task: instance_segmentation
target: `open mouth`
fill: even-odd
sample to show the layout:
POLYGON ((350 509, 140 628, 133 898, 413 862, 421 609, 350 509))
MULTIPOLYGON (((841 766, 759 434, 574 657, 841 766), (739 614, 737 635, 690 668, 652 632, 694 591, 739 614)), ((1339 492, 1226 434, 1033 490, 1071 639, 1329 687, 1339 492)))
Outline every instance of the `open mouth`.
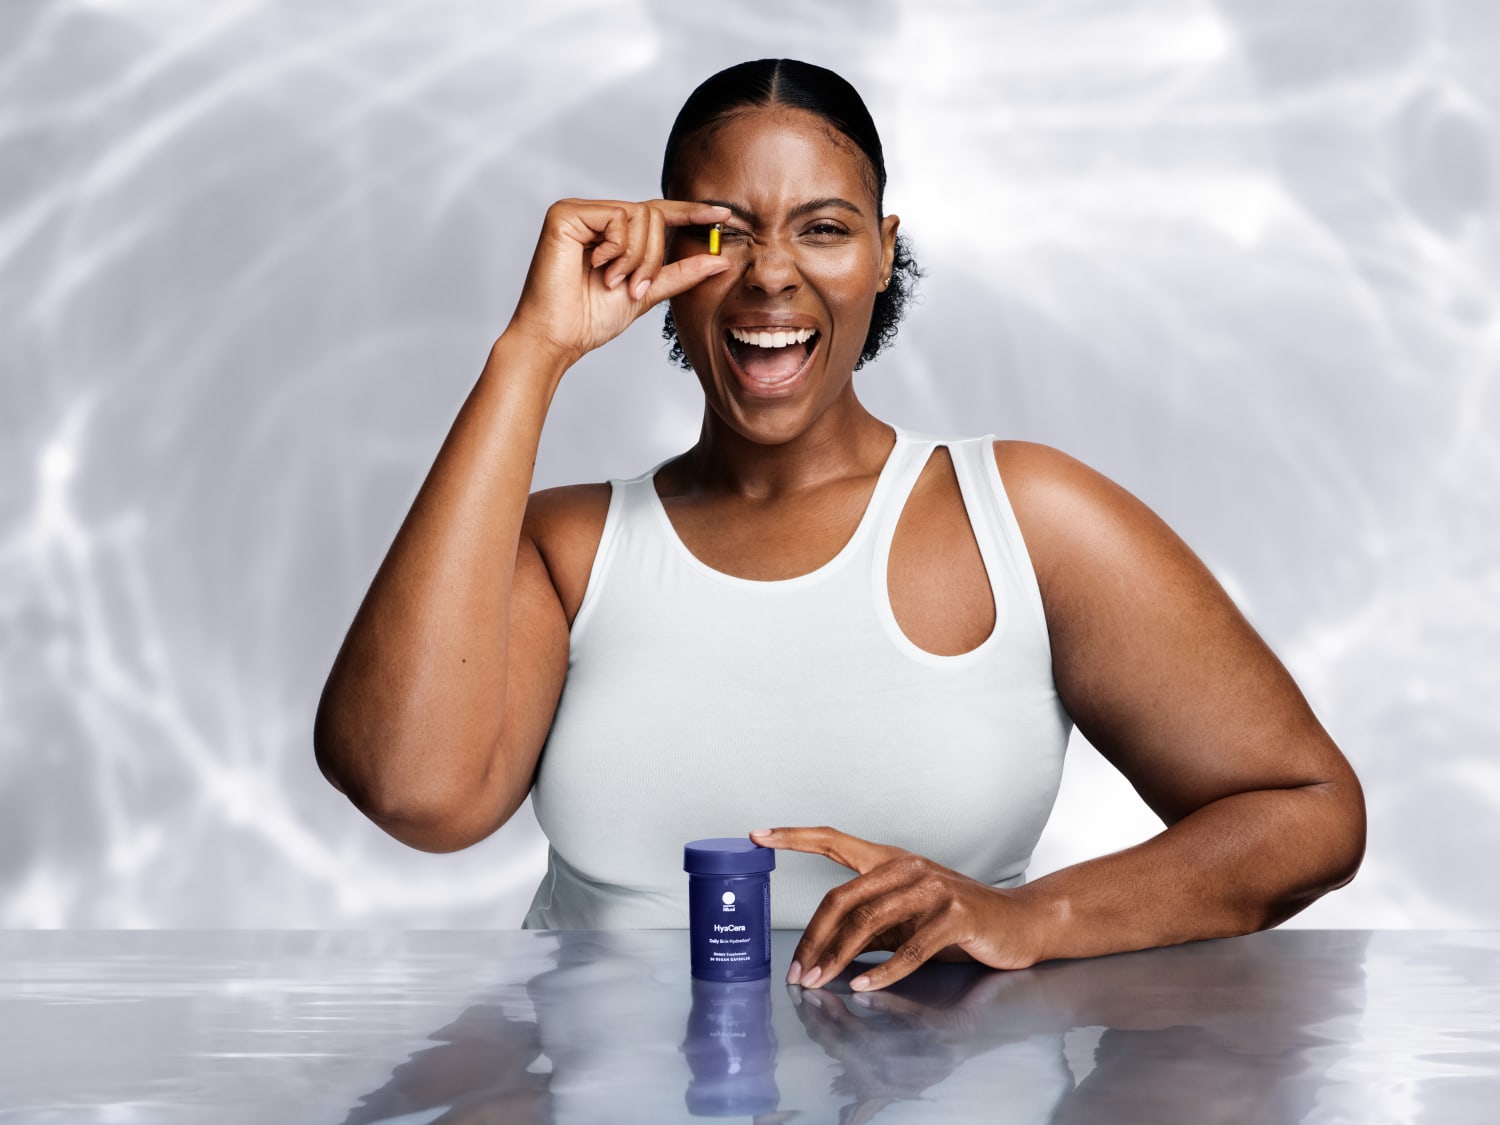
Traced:
POLYGON ((761 328, 730 328, 725 334, 727 349, 738 374, 755 389, 772 390, 791 383, 805 368, 820 339, 820 333, 812 328, 765 327, 761 328))

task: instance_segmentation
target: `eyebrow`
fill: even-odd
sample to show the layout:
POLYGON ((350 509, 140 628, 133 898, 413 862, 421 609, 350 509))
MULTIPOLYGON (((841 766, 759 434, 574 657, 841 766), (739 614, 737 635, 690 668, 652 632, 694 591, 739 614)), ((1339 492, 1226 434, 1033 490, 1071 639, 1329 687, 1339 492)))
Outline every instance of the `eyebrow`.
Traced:
MULTIPOLYGON (((788 214, 788 218, 794 220, 814 212, 825 210, 841 210, 862 216, 863 212, 857 205, 840 197, 824 197, 797 204, 788 214)), ((730 201, 714 199, 704 199, 699 202, 709 205, 725 207, 741 220, 758 227, 761 223, 760 217, 746 206, 730 201)))

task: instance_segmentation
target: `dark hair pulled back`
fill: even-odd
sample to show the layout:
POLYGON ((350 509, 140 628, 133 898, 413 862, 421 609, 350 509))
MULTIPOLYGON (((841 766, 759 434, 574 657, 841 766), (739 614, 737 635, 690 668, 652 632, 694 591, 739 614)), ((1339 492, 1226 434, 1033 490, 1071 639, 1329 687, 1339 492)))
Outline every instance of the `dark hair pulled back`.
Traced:
MULTIPOLYGON (((745 110, 783 106, 816 114, 857 147, 867 162, 867 182, 875 199, 878 218, 884 218, 883 199, 887 176, 880 138, 868 110, 853 85, 831 70, 794 59, 764 59, 737 64, 710 76, 691 93, 678 114, 667 139, 660 180, 663 197, 672 198, 681 150, 690 139, 745 110)), ((922 275, 904 235, 897 236, 892 272, 886 288, 877 293, 865 342, 855 367, 856 371, 893 341, 902 315, 914 294, 916 280, 922 275)), ((673 362, 684 368, 690 367, 668 309, 663 330, 673 362)))

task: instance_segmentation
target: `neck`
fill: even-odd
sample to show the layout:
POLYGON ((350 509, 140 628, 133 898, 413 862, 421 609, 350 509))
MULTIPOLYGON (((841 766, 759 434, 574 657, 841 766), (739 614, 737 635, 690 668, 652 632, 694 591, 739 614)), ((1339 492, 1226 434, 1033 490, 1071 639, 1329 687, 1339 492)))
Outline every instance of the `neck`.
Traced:
POLYGON ((707 406, 698 442, 682 459, 682 468, 690 479, 689 487, 712 492, 730 493, 748 499, 763 500, 808 489, 836 480, 879 473, 894 443, 894 428, 871 415, 852 393, 852 388, 803 431, 784 441, 768 442, 735 430, 707 406))

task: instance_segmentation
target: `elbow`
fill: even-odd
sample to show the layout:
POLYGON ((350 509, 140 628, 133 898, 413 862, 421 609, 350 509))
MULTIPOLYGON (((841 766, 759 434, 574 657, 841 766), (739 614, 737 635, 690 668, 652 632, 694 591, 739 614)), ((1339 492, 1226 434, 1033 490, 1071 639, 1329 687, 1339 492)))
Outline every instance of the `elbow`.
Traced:
POLYGON ((1338 772, 1320 783, 1308 786, 1305 791, 1314 799, 1308 816, 1313 831, 1309 834, 1322 845, 1317 850, 1323 861, 1318 895, 1341 888, 1353 880, 1363 862, 1367 840, 1367 816, 1363 789, 1353 769, 1340 754, 1338 772))
POLYGON ((349 798, 357 807, 361 807, 365 788, 362 784, 358 767, 361 757, 356 748, 358 740, 348 723, 340 721, 339 709, 330 700, 326 686, 314 719, 312 738, 315 761, 324 778, 339 792, 349 798))
POLYGON ((1299 871, 1290 881, 1294 884, 1271 902, 1250 930, 1271 928, 1285 921, 1327 894, 1345 886, 1354 879, 1362 863, 1366 848, 1366 812, 1362 789, 1351 769, 1345 777, 1303 787, 1300 791, 1310 799, 1298 835, 1301 839, 1299 871))
POLYGON ((321 709, 314 726, 314 751, 316 763, 326 780, 369 820, 393 838, 414 849, 436 853, 456 852, 479 842, 497 829, 515 808, 501 816, 485 815, 495 804, 485 798, 489 788, 482 778, 477 784, 468 779, 435 777, 430 754, 370 744, 342 731, 321 709), (402 770, 376 763, 415 762, 419 768, 402 770))
POLYGON ((1336 810, 1332 815, 1336 828, 1331 867, 1332 882, 1328 890, 1338 889, 1352 881, 1362 864, 1367 844, 1367 815, 1363 790, 1351 767, 1345 777, 1336 783, 1337 791, 1333 796, 1336 810))
POLYGON ((482 841, 503 823, 514 809, 497 814, 490 812, 494 807, 484 786, 437 786, 429 784, 406 784, 392 778, 358 786, 344 785, 330 777, 332 782, 364 816, 388 835, 411 848, 432 853, 448 853, 462 850, 482 841))

